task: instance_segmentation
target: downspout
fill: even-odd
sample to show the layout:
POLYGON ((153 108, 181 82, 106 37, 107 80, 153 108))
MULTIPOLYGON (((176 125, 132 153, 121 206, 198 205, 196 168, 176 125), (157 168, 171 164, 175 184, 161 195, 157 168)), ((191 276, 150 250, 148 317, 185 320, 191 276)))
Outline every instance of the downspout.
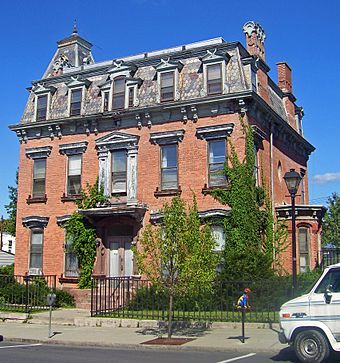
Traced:
MULTIPOLYGON (((274 192, 274 177, 273 156, 273 125, 271 121, 269 126, 270 134, 270 161, 269 166, 270 164, 270 191, 271 205, 273 220, 273 224, 275 219, 275 215, 274 192)), ((273 265, 274 271, 276 268, 276 243, 273 239, 273 265)), ((274 225, 273 227, 273 232, 274 230, 274 225)))

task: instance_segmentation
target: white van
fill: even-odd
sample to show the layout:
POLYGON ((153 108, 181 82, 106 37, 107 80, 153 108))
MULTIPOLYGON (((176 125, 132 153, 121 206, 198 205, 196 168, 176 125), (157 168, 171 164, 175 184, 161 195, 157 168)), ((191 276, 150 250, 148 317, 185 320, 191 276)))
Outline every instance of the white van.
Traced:
POLYGON ((317 363, 326 361, 330 355, 332 349, 335 351, 340 351, 340 263, 327 267, 320 278, 309 293, 289 301, 282 305, 280 312, 280 329, 279 338, 280 342, 284 344, 288 343, 293 346, 297 356, 301 362, 310 362, 317 363))

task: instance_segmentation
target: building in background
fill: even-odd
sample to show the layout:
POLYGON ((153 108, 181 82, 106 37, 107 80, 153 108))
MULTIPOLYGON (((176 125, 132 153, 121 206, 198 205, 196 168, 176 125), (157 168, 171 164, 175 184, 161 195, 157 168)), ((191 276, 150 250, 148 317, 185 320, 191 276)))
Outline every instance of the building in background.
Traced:
MULTIPOLYGON (((290 201, 283 177, 286 171, 294 168, 304 176, 297 199, 298 271, 313 269, 319 261, 321 221, 324 211, 323 207, 308 205, 308 158, 315 148, 304 138, 302 126, 303 109, 297 105, 293 92, 291 70, 286 62, 277 63, 278 85, 271 79, 265 57, 265 34, 261 26, 254 22, 247 22, 243 28, 246 39, 246 48, 239 42, 231 42, 218 38, 96 63, 91 52, 91 43, 79 36, 76 27, 70 36, 58 42, 58 48, 42 78, 32 82, 26 107, 19 123, 9 127, 17 134, 20 144, 17 219, 17 249, 15 259, 15 273, 20 274, 54 274, 60 276, 60 283, 76 283, 78 274, 77 259, 65 237, 64 224, 76 208, 74 201, 80 197, 80 190, 98 179, 110 201, 82 213, 96 226, 98 238, 95 273, 110 276, 132 276, 137 273, 131 246, 136 244, 143 226, 159 218, 159 210, 164 202, 177 195, 188 201, 192 199, 192 191, 196 195, 201 218, 227 216, 230 210, 216 201, 211 195, 213 188, 227 188, 227 180, 220 174, 228 154, 228 140, 232 141, 240 156, 245 155, 240 116, 253 127, 255 137, 256 179, 260 186, 262 173, 269 185, 273 207, 278 218, 290 220, 290 201)), ((219 226, 212 226, 221 250, 226 237, 219 226)), ((291 270, 291 247, 284 252, 285 269, 291 270)))

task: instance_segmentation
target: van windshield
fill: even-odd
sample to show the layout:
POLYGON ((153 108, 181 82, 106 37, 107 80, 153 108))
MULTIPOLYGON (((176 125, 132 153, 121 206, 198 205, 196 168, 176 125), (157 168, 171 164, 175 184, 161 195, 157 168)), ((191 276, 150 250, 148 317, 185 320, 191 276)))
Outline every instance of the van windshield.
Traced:
POLYGON ((315 293, 325 293, 328 287, 331 291, 332 292, 336 292, 336 293, 340 292, 340 268, 335 268, 337 269, 333 269, 329 270, 318 286, 315 291, 315 293))

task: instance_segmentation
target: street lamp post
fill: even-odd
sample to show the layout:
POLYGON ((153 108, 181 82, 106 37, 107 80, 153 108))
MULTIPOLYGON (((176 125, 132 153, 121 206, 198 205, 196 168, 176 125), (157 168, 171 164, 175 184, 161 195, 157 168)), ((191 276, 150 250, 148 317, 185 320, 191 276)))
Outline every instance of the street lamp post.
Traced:
POLYGON ((297 281, 297 273, 296 250, 296 230, 295 219, 296 221, 295 214, 295 197, 299 187, 302 178, 300 174, 293 169, 290 169, 290 171, 285 173, 284 178, 287 188, 291 197, 292 219, 292 291, 294 295, 296 291, 297 281))
POLYGON ((3 228, 4 220, 2 215, 1 217, 1 221, 0 219, 1 224, 0 233, 0 250, 2 250, 3 246, 3 228))

